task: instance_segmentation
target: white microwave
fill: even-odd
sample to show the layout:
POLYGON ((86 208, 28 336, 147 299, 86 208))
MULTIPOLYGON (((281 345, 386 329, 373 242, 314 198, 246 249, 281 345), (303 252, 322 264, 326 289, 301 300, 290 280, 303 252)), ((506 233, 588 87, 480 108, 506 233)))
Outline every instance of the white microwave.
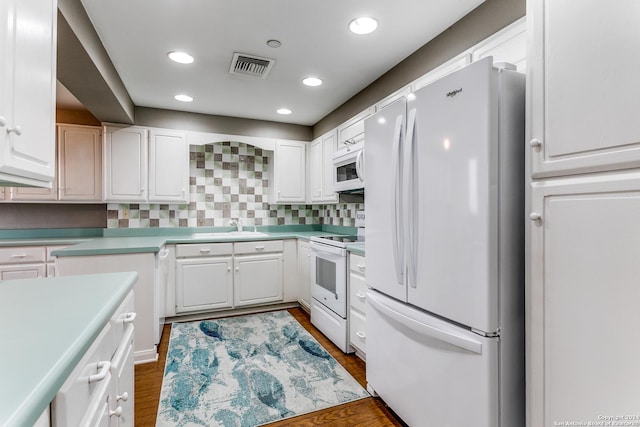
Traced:
POLYGON ((354 193, 363 193, 365 184, 364 177, 364 141, 348 146, 335 152, 333 156, 334 178, 334 190, 337 192, 354 193))

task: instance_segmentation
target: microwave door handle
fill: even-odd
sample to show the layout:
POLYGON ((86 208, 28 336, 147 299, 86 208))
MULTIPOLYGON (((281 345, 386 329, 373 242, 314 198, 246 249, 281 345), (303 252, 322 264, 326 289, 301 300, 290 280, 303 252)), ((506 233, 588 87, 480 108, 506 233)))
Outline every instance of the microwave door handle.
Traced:
POLYGON ((393 185, 392 190, 393 192, 392 197, 394 201, 392 205, 392 215, 393 221, 392 228, 392 237, 393 255, 395 266, 396 281, 400 285, 404 285, 404 261, 403 246, 399 240, 402 235, 403 225, 401 209, 401 194, 402 186, 401 155, 400 151, 404 116, 399 115, 396 120, 393 137, 392 146, 393 185))
POLYGON ((362 168, 362 162, 364 153, 364 149, 363 149, 358 152, 356 159, 356 173, 360 181, 364 181, 364 178, 362 168))

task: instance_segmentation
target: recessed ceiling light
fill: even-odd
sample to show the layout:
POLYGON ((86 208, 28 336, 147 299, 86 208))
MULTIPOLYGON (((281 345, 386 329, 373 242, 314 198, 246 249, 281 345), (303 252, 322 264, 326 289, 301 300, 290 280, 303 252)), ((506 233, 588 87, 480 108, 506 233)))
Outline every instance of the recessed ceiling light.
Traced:
POLYGON ((292 113, 292 110, 291 110, 287 108, 281 108, 277 110, 277 113, 283 115, 288 115, 292 113))
POLYGON ((193 97, 183 94, 179 94, 174 96, 175 99, 182 102, 191 102, 193 101, 193 97))
POLYGON ((167 54, 169 58, 175 62, 183 64, 189 64, 194 62, 194 58, 190 55, 184 52, 176 51, 172 51, 167 54))
POLYGON ((308 77, 302 80, 303 84, 307 85, 308 86, 312 86, 312 87, 321 85, 324 82, 320 79, 315 77, 308 77))
POLYGON ((378 21, 376 19, 369 17, 360 17, 352 20, 349 24, 349 28, 353 33, 358 34, 368 34, 372 32, 376 29, 378 25, 378 21))
POLYGON ((266 42, 267 45, 272 48, 279 48, 282 44, 279 40, 271 39, 266 42))

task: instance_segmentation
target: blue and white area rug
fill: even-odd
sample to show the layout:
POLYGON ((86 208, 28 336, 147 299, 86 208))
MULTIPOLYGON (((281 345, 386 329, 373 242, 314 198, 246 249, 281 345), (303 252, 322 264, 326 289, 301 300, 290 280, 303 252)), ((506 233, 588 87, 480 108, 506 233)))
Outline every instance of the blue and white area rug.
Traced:
POLYGON ((174 323, 172 326, 156 426, 161 427, 170 426, 191 427, 200 426, 251 427, 364 398, 370 396, 331 355, 286 311, 267 313, 188 323, 174 323))

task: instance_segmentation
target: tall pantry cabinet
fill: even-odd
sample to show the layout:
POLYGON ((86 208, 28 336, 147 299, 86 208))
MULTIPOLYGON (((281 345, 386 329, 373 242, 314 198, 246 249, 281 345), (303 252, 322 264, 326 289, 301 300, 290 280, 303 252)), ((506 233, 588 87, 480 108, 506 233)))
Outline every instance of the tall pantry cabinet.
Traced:
POLYGON ((640 352, 640 308, 640 139, 640 78, 640 56, 632 52, 640 52, 640 1, 625 0, 609 3, 593 0, 575 2, 551 0, 527 0, 528 50, 528 102, 527 133, 529 176, 527 291, 527 427, 564 425, 568 422, 597 425, 615 419, 640 425, 640 364, 637 356, 640 352))

